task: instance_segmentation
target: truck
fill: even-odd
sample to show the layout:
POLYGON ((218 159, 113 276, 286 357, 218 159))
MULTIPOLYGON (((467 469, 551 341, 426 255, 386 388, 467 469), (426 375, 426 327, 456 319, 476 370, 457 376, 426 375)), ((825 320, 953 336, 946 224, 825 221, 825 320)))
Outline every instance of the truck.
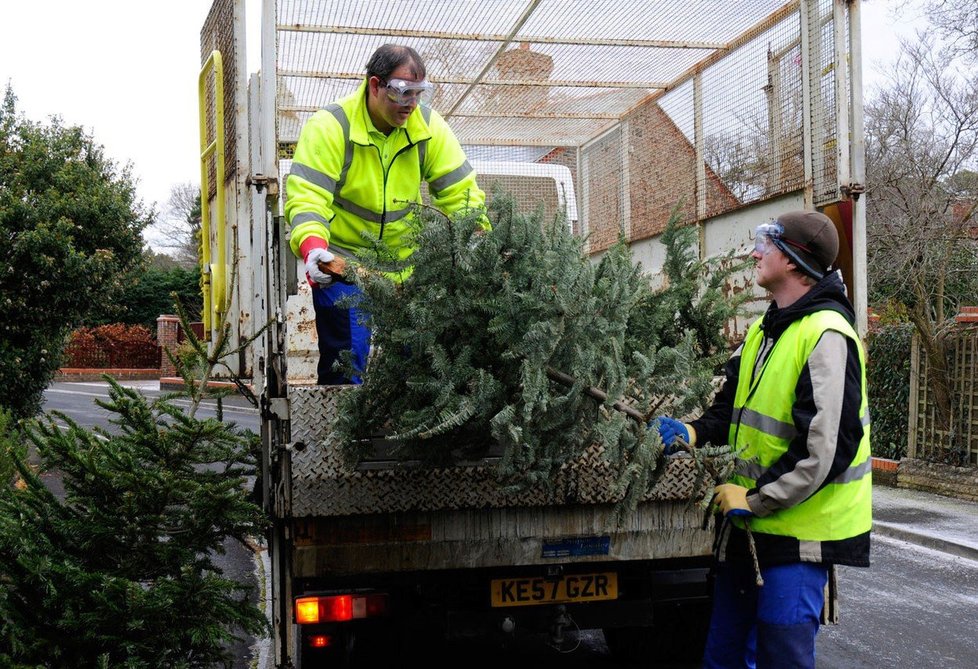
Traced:
MULTIPOLYGON (((227 373, 251 385, 261 398, 261 499, 272 525, 268 537, 273 664, 279 668, 351 662, 404 646, 477 636, 505 641, 533 631, 563 649, 579 630, 602 629, 612 653, 627 658, 695 657, 701 651, 709 612, 713 527, 697 504, 693 459, 675 457, 635 509, 617 523, 610 468, 596 448, 567 464, 550 488, 514 496, 499 487, 494 476, 497 453, 436 470, 391 457, 382 444, 352 468, 342 463, 331 428, 342 388, 315 385, 317 350, 309 286, 288 245, 289 230, 283 212, 285 178, 301 125, 313 112, 357 87, 369 55, 384 41, 403 41, 420 51, 437 92, 432 104, 448 121, 484 180, 501 176, 526 187, 524 205, 559 212, 595 259, 624 235, 635 261, 654 274, 665 258, 659 237, 674 210, 699 231, 699 253, 704 259, 747 244, 752 227, 786 209, 818 208, 835 221, 844 244, 840 262, 864 334, 866 317, 864 181, 859 0, 753 0, 737 3, 694 2, 685 4, 492 0, 479 3, 431 3, 424 0, 262 0, 257 22, 248 21, 243 0, 216 0, 201 30, 200 107, 204 333, 214 341, 225 331, 239 347, 227 373), (246 35, 254 24, 260 33, 259 70, 247 75, 246 35)), ((762 297, 746 274, 728 287, 762 297)), ((732 340, 746 328, 746 320, 727 324, 732 340)))

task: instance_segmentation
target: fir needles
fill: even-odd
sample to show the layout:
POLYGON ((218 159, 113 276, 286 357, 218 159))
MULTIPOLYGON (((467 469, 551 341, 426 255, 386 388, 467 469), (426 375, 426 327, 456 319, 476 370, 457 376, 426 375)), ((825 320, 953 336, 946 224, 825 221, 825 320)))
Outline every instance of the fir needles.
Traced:
MULTIPOLYGON (((707 398, 714 365, 693 322, 677 324, 678 312, 632 261, 627 244, 619 242, 594 263, 585 253, 582 240, 570 234, 562 220, 543 221, 541 212, 520 213, 509 198, 497 194, 490 211, 491 230, 482 230, 483 213, 474 211, 450 220, 429 208, 420 211, 415 232, 416 253, 398 267, 380 247, 374 255, 363 258, 355 279, 364 291, 361 305, 373 330, 373 352, 362 384, 344 395, 337 427, 348 461, 354 462, 367 452, 370 437, 382 435, 397 444, 397 455, 433 466, 447 466, 491 450, 499 455, 498 471, 502 485, 518 487, 547 485, 557 470, 596 443, 618 472, 620 498, 631 507, 652 487, 664 463, 658 433, 645 427, 653 413, 684 412, 707 398), (391 282, 391 269, 408 279, 391 282)), ((704 272, 670 279, 670 287, 701 298, 708 283, 704 272)), ((678 233, 677 253, 688 254, 678 233)))

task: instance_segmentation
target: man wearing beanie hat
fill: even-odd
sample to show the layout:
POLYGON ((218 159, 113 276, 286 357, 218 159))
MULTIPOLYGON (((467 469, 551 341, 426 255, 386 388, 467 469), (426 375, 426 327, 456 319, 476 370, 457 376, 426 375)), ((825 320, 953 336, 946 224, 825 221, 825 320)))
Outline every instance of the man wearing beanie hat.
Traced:
POLYGON ((664 415, 655 421, 667 453, 674 450, 677 437, 692 445, 731 445, 736 455, 735 471, 729 481, 716 487, 715 503, 723 519, 717 522, 717 561, 712 618, 703 667, 815 667, 815 638, 823 615, 824 593, 834 564, 869 567, 871 516, 871 469, 864 351, 854 327, 854 312, 838 272, 830 270, 840 247, 834 222, 816 211, 791 211, 755 228, 755 281, 774 298, 765 314, 751 325, 742 344, 725 366, 726 381, 711 407, 700 418, 686 424, 664 415), (760 574, 756 574, 750 544, 754 544, 760 574))

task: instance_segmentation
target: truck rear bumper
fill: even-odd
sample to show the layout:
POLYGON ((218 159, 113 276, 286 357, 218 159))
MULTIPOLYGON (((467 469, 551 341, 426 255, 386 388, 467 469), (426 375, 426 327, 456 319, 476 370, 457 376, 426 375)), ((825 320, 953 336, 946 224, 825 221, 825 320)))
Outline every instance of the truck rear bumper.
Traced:
MULTIPOLYGON (((563 630, 653 626, 659 616, 671 617, 678 606, 709 606, 709 556, 686 559, 568 563, 535 567, 453 570, 373 575, 369 577, 349 577, 326 581, 316 579, 300 582, 301 592, 338 592, 346 590, 385 592, 390 596, 390 617, 403 632, 410 635, 435 634, 443 638, 502 637, 525 633, 553 632, 556 626, 563 626, 563 630), (494 588, 498 582, 552 583, 567 576, 581 584, 591 583, 594 574, 614 575, 614 598, 602 600, 586 597, 578 601, 551 602, 545 597, 531 603, 522 603, 512 599, 501 604, 494 588)), ((379 625, 390 625, 389 621, 375 621, 379 625)))

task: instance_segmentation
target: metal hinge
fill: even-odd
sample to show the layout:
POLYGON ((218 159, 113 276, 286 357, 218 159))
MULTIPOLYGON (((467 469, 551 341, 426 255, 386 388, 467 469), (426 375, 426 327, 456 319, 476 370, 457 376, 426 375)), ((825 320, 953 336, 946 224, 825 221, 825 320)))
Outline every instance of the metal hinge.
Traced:
POLYGON ((246 177, 246 185, 253 186, 260 192, 267 187, 269 196, 274 196, 278 195, 278 179, 275 177, 266 176, 261 174, 257 174, 246 177))
POLYGON ((847 197, 851 197, 853 199, 858 199, 860 195, 865 192, 865 184, 857 183, 849 183, 851 184, 841 186, 840 189, 843 195, 847 197))

